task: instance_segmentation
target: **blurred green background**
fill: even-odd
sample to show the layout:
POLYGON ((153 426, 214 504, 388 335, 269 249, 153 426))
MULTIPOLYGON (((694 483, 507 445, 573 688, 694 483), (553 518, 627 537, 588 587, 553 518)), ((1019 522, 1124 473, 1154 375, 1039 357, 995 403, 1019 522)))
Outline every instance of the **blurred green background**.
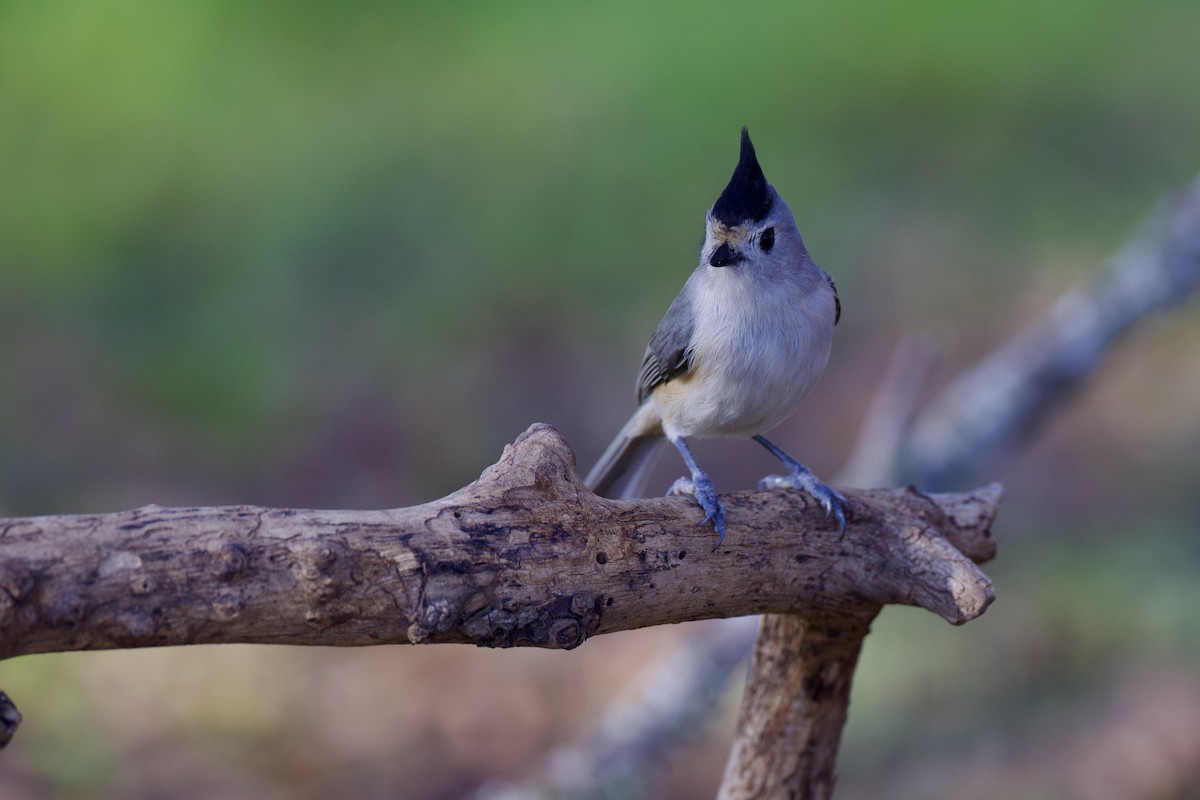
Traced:
MULTIPOLYGON (((0 515, 111 511, 150 503, 382 508, 430 500, 473 480, 528 423, 550 421, 567 434, 585 469, 633 408, 633 380, 647 336, 694 264, 705 212, 734 168, 739 127, 749 125, 767 176, 792 205, 815 259, 837 279, 845 309, 828 374, 777 439, 822 475, 840 467, 899 336, 933 331, 943 351, 939 383, 1028 323, 1118 245, 1162 192, 1180 187, 1200 169, 1200 5, 1193 2, 822 3, 164 3, 0 2, 0 515)), ((982 477, 1009 485, 993 566, 999 599, 983 618, 960 630, 907 608, 886 610, 867 643, 843 748, 840 798, 1176 798, 1200 796, 1200 554, 1195 487, 1200 476, 1200 320, 1192 308, 1139 330, 1030 444, 982 477)), ((0 664, 0 682, 28 719, 0 764, 0 796, 16 798, 457 797, 488 777, 520 776, 546 747, 575 733, 680 634, 678 628, 602 637, 571 653, 491 652, 449 647, 339 651, 238 647, 28 657, 0 664)), ((737 697, 656 779, 650 796, 711 797, 721 770, 737 697)), ((771 465, 751 443, 702 446, 719 487, 746 488, 771 465)))

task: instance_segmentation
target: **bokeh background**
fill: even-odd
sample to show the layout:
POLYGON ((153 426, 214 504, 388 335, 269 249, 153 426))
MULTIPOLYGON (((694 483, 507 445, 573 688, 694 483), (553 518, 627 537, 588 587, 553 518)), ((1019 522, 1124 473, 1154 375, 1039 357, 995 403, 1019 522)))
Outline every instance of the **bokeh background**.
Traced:
MULTIPOLYGON (((473 480, 528 423, 549 421, 565 432, 586 468, 633 408, 633 380, 647 336, 694 264, 705 212, 734 168, 739 127, 749 125, 766 173, 795 211, 815 259, 836 277, 845 309, 827 376, 776 438, 822 475, 841 467, 898 339, 931 332, 943 353, 931 390, 1039 315, 1068 286, 1092 273, 1163 192, 1183 186, 1200 168, 1200 5, 1184 0, 1046 2, 482 3, 151 2, 0 3, 0 515, 112 511, 143 505, 248 503, 307 507, 389 507, 431 500, 473 480)), ((993 576, 999 599, 983 618, 959 630, 914 609, 887 609, 867 641, 843 745, 840 798, 1200 798, 1200 358, 1200 316, 1193 307, 1139 329, 1022 449, 974 480, 1008 485, 993 576)), ((672 646, 680 627, 601 637, 570 653, 395 646, 352 651, 237 646, 27 657, 0 664, 0 680, 28 720, 0 762, 0 795, 7 798, 456 798, 489 778, 522 777, 547 747, 570 738, 672 646)), ((648 797, 710 797, 718 781, 738 701, 737 677, 712 722, 653 776, 648 797)), ((753 443, 723 442, 700 448, 720 487, 745 489, 772 464, 753 443)))

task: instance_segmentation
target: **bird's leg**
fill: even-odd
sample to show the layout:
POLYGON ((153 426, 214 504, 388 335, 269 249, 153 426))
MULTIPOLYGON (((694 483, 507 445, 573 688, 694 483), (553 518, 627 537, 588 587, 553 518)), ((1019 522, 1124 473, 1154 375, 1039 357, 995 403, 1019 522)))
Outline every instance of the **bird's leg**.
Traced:
POLYGON ((715 530, 719 535, 717 547, 722 543, 725 531, 725 511, 719 500, 712 481, 696 461, 683 437, 670 437, 669 441, 677 448, 691 473, 691 478, 680 478, 672 486, 667 494, 692 494, 706 513, 705 522, 711 521, 715 530))
POLYGON ((847 501, 841 493, 821 481, 806 467, 763 436, 757 435, 752 437, 782 462, 790 470, 787 476, 769 475, 759 482, 759 489, 792 488, 803 490, 819 502, 826 512, 826 518, 832 513, 838 522, 839 530, 844 531, 846 524, 846 515, 849 509, 847 501))

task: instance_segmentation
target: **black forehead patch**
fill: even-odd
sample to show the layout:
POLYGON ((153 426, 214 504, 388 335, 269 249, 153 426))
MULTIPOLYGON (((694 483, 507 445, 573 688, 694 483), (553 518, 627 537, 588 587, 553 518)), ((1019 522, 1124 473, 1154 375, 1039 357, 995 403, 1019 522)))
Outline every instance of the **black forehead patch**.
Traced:
POLYGON ((769 186, 756 157, 755 151, 747 130, 744 126, 741 133, 741 145, 739 162, 729 182, 713 207, 711 216, 727 226, 736 226, 748 221, 763 221, 771 209, 772 198, 769 186))

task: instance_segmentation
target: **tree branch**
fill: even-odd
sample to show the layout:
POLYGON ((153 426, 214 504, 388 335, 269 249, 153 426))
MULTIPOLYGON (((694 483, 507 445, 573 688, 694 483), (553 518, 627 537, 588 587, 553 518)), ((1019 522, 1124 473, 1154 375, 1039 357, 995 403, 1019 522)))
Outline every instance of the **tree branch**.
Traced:
POLYGON ((1164 199, 1100 272, 1059 299, 1043 319, 1023 331, 952 382, 919 419, 899 456, 904 473, 923 485, 944 486, 990 462, 1036 427, 1095 370, 1102 359, 1131 329, 1154 314, 1182 304, 1200 288, 1200 176, 1182 191, 1164 199))
POLYGON ((575 647, 594 634, 695 619, 763 613, 854 613, 886 603, 922 605, 957 625, 982 613, 992 598, 992 585, 970 560, 986 560, 994 550, 988 529, 996 512, 998 489, 930 497, 908 490, 861 490, 849 492, 854 521, 841 536, 806 495, 794 491, 727 495, 730 531, 720 551, 712 554, 713 535, 690 498, 670 498, 624 502, 601 499, 585 489, 574 472, 574 457, 565 441, 548 425, 533 425, 477 481, 444 499, 409 508, 377 511, 312 511, 248 507, 148 508, 109 514, 0 520, 0 658, 39 652, 230 642, 353 646, 386 643, 460 642, 489 646, 575 647))
POLYGON ((861 614, 766 615, 763 619, 750 667, 735 736, 718 797, 724 800, 755 798, 803 797, 815 800, 831 797, 834 785, 836 758, 847 714, 850 690, 857 661, 876 610, 861 614))
MULTIPOLYGON (((746 800, 750 798, 800 797, 823 800, 833 796, 837 753, 847 715, 854 672, 863 642, 880 607, 864 607, 853 613, 765 614, 746 678, 746 686, 733 743, 718 796, 723 800, 746 800)), ((976 515, 988 514, 982 495, 975 502, 957 506, 954 526, 970 529, 984 520, 976 515)), ((999 497, 998 485, 981 490, 984 496, 999 497)), ((990 559, 994 552, 976 554, 990 559)))

